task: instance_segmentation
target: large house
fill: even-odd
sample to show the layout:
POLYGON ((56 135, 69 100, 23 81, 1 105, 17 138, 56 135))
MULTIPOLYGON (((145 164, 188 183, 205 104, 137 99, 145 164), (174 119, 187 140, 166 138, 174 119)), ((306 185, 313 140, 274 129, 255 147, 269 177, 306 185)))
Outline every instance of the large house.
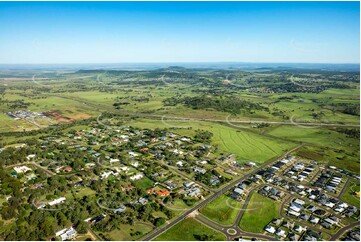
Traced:
POLYGON ((76 237, 77 233, 77 231, 72 227, 68 228, 66 228, 57 232, 56 231, 56 236, 60 236, 60 237, 62 241, 74 239, 76 237))

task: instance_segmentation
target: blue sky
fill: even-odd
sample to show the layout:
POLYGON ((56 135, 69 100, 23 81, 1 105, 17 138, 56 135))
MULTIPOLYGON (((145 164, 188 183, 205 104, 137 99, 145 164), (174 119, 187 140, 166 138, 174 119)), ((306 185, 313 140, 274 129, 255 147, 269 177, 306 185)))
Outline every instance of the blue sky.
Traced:
POLYGON ((360 55, 360 11, 359 2, 34 2, 0 2, 0 64, 29 63, 100 63, 163 62, 276 62, 323 63, 359 63, 360 55))

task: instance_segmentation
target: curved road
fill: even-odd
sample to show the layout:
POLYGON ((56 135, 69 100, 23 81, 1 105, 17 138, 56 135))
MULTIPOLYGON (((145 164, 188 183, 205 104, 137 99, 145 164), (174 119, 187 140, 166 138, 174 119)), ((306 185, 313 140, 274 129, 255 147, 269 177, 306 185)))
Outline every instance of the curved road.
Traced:
POLYGON ((353 223, 344 227, 337 232, 332 236, 330 240, 333 241, 335 241, 341 237, 345 232, 350 230, 355 227, 360 226, 360 221, 353 223))

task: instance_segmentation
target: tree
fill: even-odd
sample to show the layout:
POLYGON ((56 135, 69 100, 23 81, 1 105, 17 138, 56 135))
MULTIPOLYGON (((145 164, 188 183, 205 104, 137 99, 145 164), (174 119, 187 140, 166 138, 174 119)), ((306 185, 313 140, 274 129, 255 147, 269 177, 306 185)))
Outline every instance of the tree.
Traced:
POLYGON ((211 139, 213 135, 213 133, 208 131, 198 130, 196 130, 196 135, 194 137, 195 140, 199 142, 210 143, 211 139))
POLYGON ((59 226, 64 227, 68 227, 72 224, 71 223, 67 218, 62 211, 60 211, 57 216, 59 226))
POLYGON ((156 218, 154 222, 154 225, 158 227, 162 225, 166 222, 164 218, 162 217, 158 217, 160 218, 156 218))
POLYGON ((88 225, 87 222, 83 221, 80 221, 76 227, 76 229, 79 233, 83 234, 87 233, 88 229, 88 225))

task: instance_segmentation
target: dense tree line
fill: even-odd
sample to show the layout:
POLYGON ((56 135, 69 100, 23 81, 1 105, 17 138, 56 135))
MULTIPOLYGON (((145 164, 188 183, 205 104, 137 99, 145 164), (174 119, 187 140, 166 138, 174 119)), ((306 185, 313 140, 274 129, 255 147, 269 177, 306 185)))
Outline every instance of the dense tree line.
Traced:
POLYGON ((195 109, 207 109, 211 108, 216 110, 230 113, 237 114, 241 113, 241 111, 250 113, 254 110, 267 110, 267 108, 262 106, 259 104, 244 100, 236 96, 212 96, 200 95, 202 96, 187 97, 189 96, 183 97, 174 97, 168 98, 163 101, 164 105, 169 106, 174 106, 178 104, 182 104, 188 107, 195 109))

